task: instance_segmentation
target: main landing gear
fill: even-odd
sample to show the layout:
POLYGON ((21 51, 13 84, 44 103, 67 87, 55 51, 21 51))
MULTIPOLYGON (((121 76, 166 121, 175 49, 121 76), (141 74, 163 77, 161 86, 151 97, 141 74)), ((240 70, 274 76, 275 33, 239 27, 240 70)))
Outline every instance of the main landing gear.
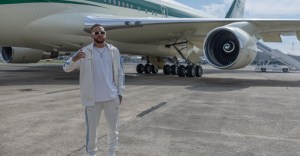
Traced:
POLYGON ((166 47, 171 47, 172 45, 185 61, 187 63, 186 67, 185 65, 179 65, 177 58, 176 59, 177 61, 173 64, 175 65, 166 65, 163 67, 163 71, 165 75, 170 75, 168 74, 177 75, 180 77, 201 77, 203 73, 203 70, 201 66, 200 65, 196 65, 193 63, 187 58, 182 54, 181 50, 176 45, 187 43, 186 41, 184 42, 183 42, 171 44, 166 45, 166 47))
POLYGON ((137 74, 138 73, 143 73, 148 74, 152 73, 154 74, 158 73, 158 68, 152 64, 150 64, 149 57, 145 57, 147 58, 147 63, 145 65, 141 64, 138 64, 136 67, 137 74))
POLYGON ((186 65, 188 66, 182 65, 178 65, 180 66, 175 65, 171 65, 171 66, 167 64, 168 65, 165 65, 163 69, 163 73, 166 75, 178 75, 180 77, 201 77, 203 73, 203 70, 201 66, 199 65, 186 65))
MULTIPOLYGON (((172 44, 164 45, 169 49, 172 45, 180 55, 185 61, 184 65, 180 63, 176 57, 172 58, 168 57, 163 58, 159 57, 155 57, 158 59, 154 59, 154 57, 146 57, 147 62, 145 65, 141 64, 137 64, 136 69, 137 73, 144 73, 148 74, 153 73, 155 74, 158 73, 158 68, 163 69, 163 73, 166 75, 177 75, 180 77, 201 77, 203 73, 203 68, 199 65, 194 64, 190 59, 191 57, 188 57, 188 58, 183 55, 181 51, 183 49, 179 49, 176 45, 185 44, 188 42, 186 41, 184 42, 179 42, 172 44), (170 64, 165 64, 165 62, 170 62, 170 64)), ((197 59, 197 58, 193 60, 194 63, 197 59)))
POLYGON ((138 64, 136 67, 137 74, 138 73, 144 73, 148 74, 153 73, 155 74, 158 73, 158 68, 157 68, 153 65, 148 63, 144 65, 142 64, 138 64))
MULTIPOLYGON (((180 77, 201 77, 203 73, 203 70, 201 66, 199 65, 192 65, 194 64, 186 65, 180 65, 177 63, 175 63, 172 65, 167 64, 163 66, 163 73, 166 75, 177 75, 180 77)), ((155 65, 148 63, 144 64, 146 65, 140 64, 136 65, 136 69, 137 73, 142 73, 149 74, 153 73, 154 74, 158 73, 158 69, 155 65)))

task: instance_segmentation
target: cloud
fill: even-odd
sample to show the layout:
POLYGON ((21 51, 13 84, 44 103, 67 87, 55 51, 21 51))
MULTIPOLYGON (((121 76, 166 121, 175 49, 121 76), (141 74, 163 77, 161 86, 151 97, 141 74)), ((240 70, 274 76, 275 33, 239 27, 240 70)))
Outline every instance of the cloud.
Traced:
MULTIPOLYGON (((299 7, 300 5, 300 1, 298 0, 283 0, 279 1, 269 0, 246 0, 245 13, 245 17, 248 18, 294 18, 299 19, 300 17, 300 11, 299 7)), ((203 5, 200 9, 200 11, 204 12, 210 15, 217 17, 224 17, 233 1, 234 0, 219 0, 219 2, 215 1, 209 4, 203 5)))
POLYGON ((296 0, 284 0, 280 1, 268 0, 262 0, 264 1, 258 0, 248 0, 246 3, 245 11, 245 15, 246 17, 259 18, 300 18, 300 11, 299 7, 300 5, 300 1, 296 0))
POLYGON ((210 5, 205 5, 201 7, 203 8, 199 11, 205 12, 207 14, 218 17, 225 17, 226 11, 225 12, 226 8, 226 5, 224 4, 208 4, 210 5))

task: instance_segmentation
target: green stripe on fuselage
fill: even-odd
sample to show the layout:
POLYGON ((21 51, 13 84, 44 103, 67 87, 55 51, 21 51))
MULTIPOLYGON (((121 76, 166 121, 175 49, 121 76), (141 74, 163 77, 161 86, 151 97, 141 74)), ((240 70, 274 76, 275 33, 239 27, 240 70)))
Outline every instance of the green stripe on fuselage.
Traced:
POLYGON ((60 3, 75 4, 88 5, 100 7, 103 4, 125 7, 131 8, 137 10, 144 11, 150 14, 156 14, 161 15, 165 12, 165 15, 173 17, 186 18, 191 18, 200 17, 188 13, 178 9, 181 9, 179 8, 177 9, 166 6, 162 6, 162 5, 144 0, 84 0, 80 2, 81 1, 63 0, 0 0, 0 5, 8 4, 29 3, 60 3), (88 2, 90 2, 95 2, 92 4, 88 2), (95 5, 95 3, 97 3, 100 5, 95 5))
MULTIPOLYGON (((96 5, 92 5, 87 3, 74 1, 62 0, 1 0, 0 3, 0 5, 10 4, 14 4, 29 3, 63 3, 72 4, 76 4, 87 5, 94 6, 96 5)), ((98 7, 100 7, 99 5, 98 7)))

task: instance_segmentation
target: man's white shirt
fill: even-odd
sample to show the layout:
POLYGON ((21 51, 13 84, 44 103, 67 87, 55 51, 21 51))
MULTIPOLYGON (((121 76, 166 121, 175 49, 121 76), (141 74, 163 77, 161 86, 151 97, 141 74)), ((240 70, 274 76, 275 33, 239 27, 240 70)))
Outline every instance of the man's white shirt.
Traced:
POLYGON ((118 97, 118 91, 113 79, 112 58, 108 48, 106 46, 102 48, 98 48, 94 46, 93 53, 93 58, 94 56, 93 63, 93 78, 95 86, 94 87, 95 98, 95 102, 99 102, 112 100, 118 97))

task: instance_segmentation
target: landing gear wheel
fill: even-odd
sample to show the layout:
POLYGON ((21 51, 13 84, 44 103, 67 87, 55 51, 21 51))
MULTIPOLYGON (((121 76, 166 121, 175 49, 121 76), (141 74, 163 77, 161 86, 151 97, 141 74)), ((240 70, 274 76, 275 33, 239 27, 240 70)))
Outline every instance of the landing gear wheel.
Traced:
POLYGON ((181 65, 177 68, 177 73, 179 77, 185 77, 186 70, 185 66, 181 65))
POLYGON ((153 65, 151 65, 151 69, 153 69, 150 71, 154 74, 157 74, 158 72, 158 68, 157 68, 153 65))
POLYGON ((146 64, 144 70, 144 71, 146 74, 150 74, 152 70, 152 68, 150 64, 146 64))
POLYGON ((288 68, 284 68, 281 70, 285 73, 289 72, 288 71, 288 68))
POLYGON ((203 73, 203 70, 201 66, 196 66, 196 77, 201 77, 203 73))
POLYGON ((171 69, 170 65, 164 65, 163 69, 163 73, 166 75, 169 75, 171 73, 171 69))
POLYGON ((195 77, 196 75, 196 70, 195 66, 191 65, 189 67, 188 65, 186 69, 187 71, 187 76, 190 77, 195 77))
POLYGON ((177 75, 177 65, 172 65, 171 68, 171 74, 173 75, 177 75))
POLYGON ((261 68, 261 72, 266 72, 266 68, 261 68))
POLYGON ((143 73, 144 71, 144 65, 142 64, 138 64, 136 67, 137 74, 138 73, 143 73))

